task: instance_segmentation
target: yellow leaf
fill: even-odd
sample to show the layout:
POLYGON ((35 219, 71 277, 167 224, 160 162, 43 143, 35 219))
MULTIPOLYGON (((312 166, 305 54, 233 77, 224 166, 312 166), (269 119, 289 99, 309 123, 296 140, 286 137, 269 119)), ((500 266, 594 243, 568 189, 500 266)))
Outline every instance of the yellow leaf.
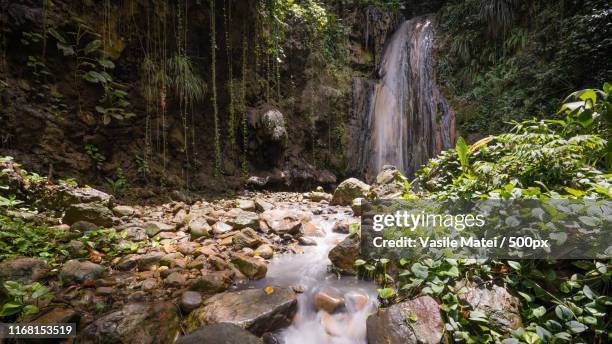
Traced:
POLYGON ((274 292, 274 288, 270 286, 264 288, 264 292, 268 295, 272 294, 274 292))

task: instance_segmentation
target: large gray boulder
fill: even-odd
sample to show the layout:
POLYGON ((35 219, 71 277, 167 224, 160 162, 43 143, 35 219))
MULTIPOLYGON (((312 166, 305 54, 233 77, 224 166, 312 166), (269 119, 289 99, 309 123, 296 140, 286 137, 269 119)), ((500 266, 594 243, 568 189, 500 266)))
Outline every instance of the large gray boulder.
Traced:
POLYGON ((73 259, 66 262, 60 271, 59 276, 62 281, 67 282, 72 282, 81 283, 87 281, 93 280, 97 278, 102 275, 105 270, 104 266, 87 261, 80 261, 73 259))
POLYGON ((220 323, 216 324, 204 326, 191 334, 180 338, 176 342, 176 344, 263 344, 262 340, 239 326, 231 323, 220 323))
POLYGON ((111 227, 113 224, 113 213, 107 206, 101 203, 94 202, 90 203, 71 204, 66 210, 63 220, 65 224, 71 225, 76 222, 81 221, 86 221, 102 227, 111 227))
POLYGON ((264 232, 270 231, 279 235, 288 234, 300 234, 302 220, 308 220, 309 218, 308 214, 296 210, 284 209, 271 209, 260 214, 259 228, 264 232))
POLYGON ((334 192, 331 203, 335 205, 351 205, 352 201, 356 198, 366 198, 368 195, 371 187, 367 184, 355 178, 349 178, 340 183, 334 192))
POLYGON ((265 289, 253 289, 231 292, 226 292, 215 295, 205 301, 202 306, 192 312, 186 320, 186 329, 188 333, 194 332, 202 326, 220 323, 231 323, 239 326, 258 336, 286 327, 291 323, 297 309, 297 299, 295 294, 290 288, 267 288, 265 289))
POLYGON ((344 274, 357 274, 354 265, 355 260, 358 259, 360 251, 360 237, 356 232, 347 237, 336 246, 330 250, 328 256, 334 267, 340 272, 344 274))
POLYGON ((119 343, 142 344, 160 344, 173 343, 180 333, 180 326, 178 314, 176 307, 171 302, 159 302, 154 304, 139 304, 141 303, 128 304, 119 310, 101 317, 85 328, 83 330, 76 339, 76 343, 85 344, 104 344, 119 343))
POLYGON ((441 342, 444 332, 444 323, 437 302, 432 298, 428 296, 422 296, 415 299, 396 304, 386 309, 379 310, 378 312, 367 319, 367 340, 368 344, 436 344, 441 342))

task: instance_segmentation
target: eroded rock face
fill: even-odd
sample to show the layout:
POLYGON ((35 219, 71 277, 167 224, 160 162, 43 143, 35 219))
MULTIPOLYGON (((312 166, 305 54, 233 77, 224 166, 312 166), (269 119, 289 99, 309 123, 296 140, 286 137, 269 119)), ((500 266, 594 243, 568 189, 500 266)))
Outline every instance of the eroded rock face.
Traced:
POLYGON ((360 251, 360 239, 359 234, 355 233, 348 236, 329 252, 329 257, 334 267, 344 274, 355 274, 356 272, 354 265, 355 260, 358 259, 360 251))
POLYGON ((370 186, 367 184, 355 178, 350 178, 340 183, 334 192, 331 203, 337 205, 351 205, 352 201, 356 198, 366 198, 370 190, 370 186))
POLYGON ((166 302, 151 304, 144 304, 138 303, 125 305, 122 309, 115 311, 96 320, 82 331, 77 338, 75 342, 84 344, 117 343, 146 344, 161 344, 172 343, 178 336, 180 332, 179 319, 176 308, 172 303, 166 302))
POLYGON ((258 336, 266 332, 271 332, 289 325, 297 309, 297 299, 295 293, 289 288, 274 288, 273 292, 268 293, 262 289, 254 289, 232 292, 227 292, 215 295, 205 301, 202 306, 191 313, 186 322, 186 330, 190 333, 205 325, 221 323, 231 323, 239 326, 258 336))
POLYGON ((432 298, 428 296, 424 296, 411 300, 400 303, 379 311, 367 319, 367 336, 368 344, 438 344, 442 339, 444 331, 444 325, 437 302, 432 298))
POLYGON ((181 337, 177 340, 176 344, 228 344, 232 343, 241 344, 263 344, 262 340, 239 326, 231 323, 219 323, 216 324, 204 326, 189 335, 181 337))
POLYGON ((462 281, 456 285, 458 295, 460 300, 464 301, 471 305, 474 310, 484 313, 494 326, 504 332, 508 332, 518 329, 521 325, 521 320, 519 307, 521 301, 516 297, 510 294, 506 288, 492 283, 481 285, 465 281, 462 281))

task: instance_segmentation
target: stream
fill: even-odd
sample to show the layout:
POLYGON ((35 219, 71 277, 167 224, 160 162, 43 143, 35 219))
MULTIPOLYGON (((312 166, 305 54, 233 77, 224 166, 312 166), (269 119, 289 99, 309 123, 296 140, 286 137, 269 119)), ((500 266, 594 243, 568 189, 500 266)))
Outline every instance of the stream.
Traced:
MULTIPOLYGON (((345 344, 366 343, 366 321, 368 314, 374 312, 378 306, 376 288, 373 283, 357 279, 353 276, 339 276, 328 271, 330 263, 328 256, 329 251, 348 234, 334 233, 332 230, 336 221, 352 217, 352 211, 347 207, 321 205, 320 214, 314 214, 309 221, 321 230, 317 236, 306 236, 317 243, 313 246, 300 246, 303 250, 303 254, 281 254, 270 261, 266 278, 250 283, 248 287, 263 288, 267 286, 288 287, 303 291, 298 297, 298 311, 291 326, 281 331, 278 336, 284 344, 310 344, 315 343, 328 344, 345 344), (332 313, 315 307, 315 300, 320 292, 345 301, 332 313)), ((304 204, 294 203, 286 203, 278 206, 294 209, 304 208, 304 204)))

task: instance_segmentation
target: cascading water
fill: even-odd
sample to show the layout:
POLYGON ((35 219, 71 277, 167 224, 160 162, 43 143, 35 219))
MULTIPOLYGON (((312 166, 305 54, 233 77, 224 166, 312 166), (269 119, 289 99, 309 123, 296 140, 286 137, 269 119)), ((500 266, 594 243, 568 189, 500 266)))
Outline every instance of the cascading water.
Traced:
POLYGON ((417 17, 402 23, 388 41, 378 68, 376 81, 356 77, 353 82, 353 126, 358 131, 351 136, 355 138, 353 155, 354 171, 371 180, 386 165, 393 165, 410 177, 430 158, 453 145, 455 140, 455 117, 447 102, 441 94, 435 82, 433 66, 434 31, 433 24, 428 17, 417 17))

